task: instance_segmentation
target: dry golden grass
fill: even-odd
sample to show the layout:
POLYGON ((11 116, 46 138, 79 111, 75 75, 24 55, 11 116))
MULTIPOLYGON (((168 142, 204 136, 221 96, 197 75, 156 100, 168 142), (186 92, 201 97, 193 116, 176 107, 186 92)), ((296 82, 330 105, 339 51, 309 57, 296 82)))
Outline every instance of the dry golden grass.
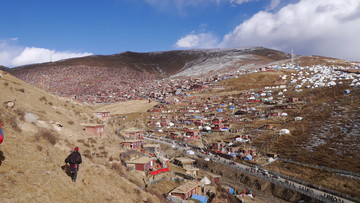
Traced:
POLYGON ((114 115, 117 114, 125 114, 138 113, 145 112, 157 104, 157 102, 152 102, 150 103, 149 104, 147 100, 137 100, 133 101, 121 102, 118 103, 100 106, 96 106, 95 111, 101 112, 102 111, 107 111, 112 112, 110 113, 114 115))
POLYGON ((276 161, 275 163, 267 166, 266 168, 275 171, 279 172, 286 175, 300 179, 315 185, 320 186, 331 189, 338 192, 352 196, 359 199, 360 195, 358 192, 358 188, 360 188, 360 182, 357 180, 334 174, 333 173, 297 165, 280 161, 276 161))
MULTIPOLYGON (((3 129, 6 138, 0 147, 1 152, 4 157, 1 161, 0 170, 0 202, 106 202, 110 201, 117 202, 159 202, 157 198, 147 192, 139 190, 139 186, 135 184, 140 177, 135 174, 128 175, 131 181, 123 177, 106 165, 109 156, 117 157, 120 152, 119 141, 114 137, 99 139, 86 139, 90 137, 84 132, 80 122, 91 117, 92 108, 84 105, 75 103, 45 92, 13 77, 9 74, 3 74, 4 77, 0 79, 1 86, 0 91, 0 104, 11 100, 16 104, 11 110, 3 105, 0 106, 0 120, 4 122, 3 129), (64 160, 75 146, 79 146, 83 157, 83 164, 81 164, 77 183, 72 183, 70 178, 61 168, 64 164, 64 160), (21 112, 31 112, 39 116, 38 122, 26 123, 22 118, 21 112), (61 131, 55 131, 51 124, 52 121, 62 124, 61 131), (96 150, 86 149, 85 144, 92 144, 96 150), (99 153, 102 158, 92 157, 93 152, 99 153), (106 144, 106 148, 100 147, 106 144), (42 139, 35 139, 37 137, 42 139)), ((112 133, 114 129, 109 129, 112 133)))
POLYGON ((158 182, 158 183, 153 184, 147 187, 150 189, 154 191, 158 191, 159 194, 166 194, 166 195, 174 189, 182 184, 184 184, 184 182, 180 181, 175 181, 167 179, 166 180, 158 182))
POLYGON ((35 140, 38 141, 39 141, 40 138, 42 138, 48 141, 50 144, 55 145, 57 143, 59 135, 55 134, 56 133, 49 131, 51 130, 44 129, 40 129, 36 136, 35 135, 35 140))
POLYGON ((297 58, 295 61, 295 63, 300 65, 301 66, 305 66, 322 65, 326 65, 331 66, 331 65, 347 67, 351 67, 353 66, 350 62, 341 60, 339 59, 327 57, 317 56, 304 56, 297 58))
POLYGON ((237 78, 234 78, 226 80, 220 81, 219 84, 225 87, 226 91, 225 92, 237 90, 237 91, 242 90, 249 90, 253 89, 262 88, 266 86, 271 86, 285 84, 285 82, 281 80, 280 76, 285 74, 291 72, 291 70, 277 70, 279 71, 269 72, 261 72, 250 74, 242 75, 237 78))
MULTIPOLYGON (((53 95, 14 78, 9 74, 5 74, 0 80, 0 104, 10 101, 14 101, 16 106, 12 109, 7 109, 3 104, 0 108, 0 118, 4 123, 5 140, 1 147, 4 158, 0 167, 0 179, 6 181, 0 181, 0 202, 105 202, 109 201, 118 202, 160 202, 161 193, 156 190, 152 191, 157 197, 138 188, 143 185, 141 176, 136 172, 126 170, 122 165, 118 165, 114 162, 111 164, 107 161, 119 161, 119 154, 124 151, 119 146, 120 140, 112 134, 118 126, 126 127, 133 126, 145 127, 142 121, 146 116, 146 111, 157 103, 149 103, 145 100, 127 102, 105 106, 90 107, 53 95), (107 126, 106 130, 108 137, 103 139, 91 138, 84 132, 81 123, 92 121, 98 122, 91 113, 95 111, 109 111, 114 115, 127 115, 126 120, 119 120, 107 126), (66 157, 74 146, 79 146, 83 156, 84 162, 80 168, 78 182, 73 184, 61 168, 66 157), (25 123, 23 116, 24 112, 31 112, 39 116, 39 121, 43 122, 42 127, 52 132, 53 128, 50 121, 54 121, 63 125, 61 131, 54 133, 58 140, 54 141, 43 139, 34 140, 40 127, 34 123, 25 123)), ((345 86, 336 89, 326 88, 311 90, 305 90, 299 93, 289 91, 287 96, 304 97, 308 103, 299 109, 299 114, 307 119, 298 124, 290 120, 283 121, 269 120, 277 129, 284 127, 291 129, 291 136, 283 136, 265 147, 273 151, 294 159, 314 164, 327 164, 331 167, 335 167, 355 171, 359 170, 359 161, 358 148, 340 159, 337 154, 327 149, 337 147, 331 144, 338 140, 333 140, 327 145, 320 147, 311 154, 300 147, 310 139, 309 133, 321 127, 322 123, 326 122, 336 107, 335 103, 352 108, 358 108, 360 91, 355 92, 352 97, 345 98, 342 94, 345 86), (322 105, 327 108, 321 109, 322 105), (315 112, 317 116, 312 116, 315 112)), ((291 71, 264 72, 246 75, 220 82, 227 90, 215 93, 221 95, 230 95, 237 94, 242 90, 246 90, 284 84, 278 76, 291 73, 291 71)), ((359 185, 346 179, 326 177, 327 172, 317 172, 312 169, 302 169, 297 166, 287 166, 284 171, 283 166, 275 164, 268 166, 275 170, 294 175, 309 173, 323 178, 320 183, 329 188, 337 187, 349 194, 353 191, 358 192, 359 185)), ((262 142, 267 142, 274 135, 272 131, 268 131, 259 137, 256 142, 260 146, 262 142)), ((215 166, 212 171, 227 176, 231 173, 220 166, 215 166)), ((251 127, 258 127, 265 123, 257 120, 251 122, 251 127)), ((222 138, 232 135, 221 134, 222 138)), ((257 186, 249 180, 251 186, 257 186)), ((235 174, 239 179, 239 174, 235 174)), ((245 132, 254 132, 250 130, 245 132)))
POLYGON ((350 119, 360 113, 359 109, 355 106, 358 100, 360 102, 360 90, 354 90, 353 96, 345 97, 342 92, 346 87, 340 87, 335 89, 331 88, 320 88, 303 96, 306 98, 311 98, 311 102, 306 103, 301 110, 300 115, 306 119, 300 122, 290 121, 286 125, 294 127, 291 137, 283 137, 273 146, 274 150, 289 157, 310 163, 357 172, 359 172, 359 163, 354 160, 360 158, 357 154, 353 156, 349 153, 346 155, 335 155, 339 152, 346 150, 346 148, 341 147, 340 143, 347 145, 352 145, 358 143, 358 139, 351 139, 352 144, 349 143, 350 140, 340 136, 340 135, 336 138, 329 138, 326 144, 317 148, 315 153, 308 152, 299 146, 303 145, 312 138, 311 134, 315 133, 320 133, 318 129, 324 129, 327 123, 331 124, 333 129, 327 133, 327 136, 342 134, 337 126, 342 120, 350 119), (334 112, 341 113, 350 117, 346 118, 343 117, 338 120, 333 117, 334 112), (347 113, 343 110, 336 110, 340 107, 343 107, 351 112, 347 113), (292 149, 288 147, 290 145, 292 149))
MULTIPOLYGON (((360 90, 355 88, 351 88, 351 94, 344 94, 344 90, 350 87, 344 84, 333 87, 327 87, 311 89, 305 89, 301 92, 295 92, 289 87, 285 97, 296 97, 301 98, 303 102, 295 105, 295 109, 282 110, 290 115, 285 118, 274 118, 262 120, 246 115, 243 117, 251 118, 251 122, 245 122, 247 128, 239 127, 247 134, 257 135, 252 144, 258 148, 260 153, 270 152, 274 152, 286 158, 290 158, 305 163, 313 164, 360 173, 360 157, 358 153, 359 140, 356 135, 348 135, 340 130, 353 120, 357 119, 360 114, 359 104, 360 100, 360 90), (312 151, 305 148, 313 140, 311 139, 321 133, 326 137, 325 144, 314 147, 312 151), (265 124, 269 124, 274 126, 274 130, 268 130, 257 132, 255 129, 260 127, 265 124), (292 134, 279 136, 278 131, 284 128, 289 129, 292 134), (301 121, 294 121, 295 116, 301 116, 305 119, 301 121), (341 115, 338 119, 335 115, 341 115)), ((272 72, 261 72, 245 75, 228 80, 220 81, 225 88, 222 92, 227 93, 237 91, 254 89, 254 91, 263 89, 266 86, 282 85, 282 82, 278 80, 280 75, 288 75, 294 71, 281 71, 272 72)), ((348 184, 355 181, 337 177, 336 179, 323 179, 322 186, 331 188, 336 190, 336 186, 343 189, 339 190, 352 196, 360 191, 356 188, 357 184, 348 184)), ((296 174, 299 179, 306 176, 302 174, 312 173, 325 178, 328 172, 319 171, 308 169, 304 171, 298 171, 296 166, 290 167, 285 169, 275 165, 271 165, 273 170, 281 171, 283 173, 292 174, 296 174)), ((210 142, 208 143, 230 138, 235 135, 226 136, 223 132, 221 136, 213 133, 205 138, 210 142)), ((329 61, 322 58, 324 63, 329 61)))

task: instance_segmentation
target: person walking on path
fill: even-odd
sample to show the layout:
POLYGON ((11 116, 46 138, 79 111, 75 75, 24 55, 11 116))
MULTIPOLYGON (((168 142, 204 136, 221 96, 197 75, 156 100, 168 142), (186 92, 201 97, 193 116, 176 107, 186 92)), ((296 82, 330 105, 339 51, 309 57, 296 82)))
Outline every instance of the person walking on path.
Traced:
POLYGON ((79 147, 75 147, 73 152, 65 159, 65 163, 68 164, 70 164, 69 168, 70 172, 72 175, 71 177, 73 182, 75 182, 77 177, 77 173, 79 169, 79 164, 83 163, 82 162, 81 154, 79 152, 79 147))
MULTIPOLYGON (((4 138, 4 134, 2 130, 2 121, 0 121, 0 144, 3 142, 4 138)), ((2 150, 1 152, 1 147, 0 150, 0 167, 2 163, 2 161, 6 160, 5 159, 5 155, 4 157, 2 150)))

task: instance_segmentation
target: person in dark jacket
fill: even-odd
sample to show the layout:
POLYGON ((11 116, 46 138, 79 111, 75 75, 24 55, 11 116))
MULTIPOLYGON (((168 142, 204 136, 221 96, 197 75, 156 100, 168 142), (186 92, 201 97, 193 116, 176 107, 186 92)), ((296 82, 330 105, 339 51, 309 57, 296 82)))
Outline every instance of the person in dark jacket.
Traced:
MULTIPOLYGON (((3 142, 4 138, 4 134, 2 130, 2 121, 0 121, 0 144, 3 142)), ((2 151, 0 149, 0 167, 2 163, 2 161, 6 160, 5 159, 5 156, 4 156, 2 151)))
POLYGON ((72 174, 72 181, 75 182, 77 177, 77 173, 79 169, 79 164, 83 163, 82 162, 81 154, 79 152, 79 147, 75 147, 74 151, 65 159, 65 163, 70 165, 69 169, 71 174, 72 174))

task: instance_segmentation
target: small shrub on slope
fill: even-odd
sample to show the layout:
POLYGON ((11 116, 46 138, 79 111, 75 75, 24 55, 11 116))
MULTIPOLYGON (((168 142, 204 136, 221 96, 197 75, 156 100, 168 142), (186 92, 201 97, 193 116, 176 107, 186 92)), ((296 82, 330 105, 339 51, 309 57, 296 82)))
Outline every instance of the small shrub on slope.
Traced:
POLYGON ((36 136, 36 140, 39 140, 37 139, 42 138, 46 140, 53 145, 55 145, 57 143, 58 139, 56 135, 52 132, 51 131, 46 129, 41 129, 43 130, 40 130, 36 136))

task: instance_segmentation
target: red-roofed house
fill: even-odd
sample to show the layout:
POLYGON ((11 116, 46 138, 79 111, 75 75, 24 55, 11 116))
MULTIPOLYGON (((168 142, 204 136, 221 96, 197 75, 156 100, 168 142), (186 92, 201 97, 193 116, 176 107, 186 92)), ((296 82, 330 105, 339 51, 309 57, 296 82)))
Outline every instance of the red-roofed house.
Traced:
POLYGON ((186 137, 186 139, 198 139, 199 137, 199 131, 186 131, 186 135, 185 133, 186 137))
POLYGON ((192 194, 201 194, 201 188, 198 181, 189 181, 184 184, 178 187, 171 191, 169 195, 178 197, 183 200, 185 200, 191 197, 192 194))
POLYGON ((148 171, 151 169, 152 171, 154 164, 154 158, 152 157, 148 157, 144 156, 134 160, 126 161, 126 166, 130 168, 134 168, 135 170, 147 172, 148 171))
POLYGON ((100 136, 105 135, 104 129, 105 125, 101 124, 96 124, 90 125, 90 124, 88 125, 84 125, 85 129, 84 129, 88 134, 96 136, 100 136))
POLYGON ((99 119, 104 121, 105 120, 109 119, 110 115, 110 112, 94 112, 93 114, 99 119))
POLYGON ((142 141, 140 140, 127 140, 125 142, 124 140, 121 144, 123 145, 121 146, 128 149, 139 150, 142 148, 142 141))

